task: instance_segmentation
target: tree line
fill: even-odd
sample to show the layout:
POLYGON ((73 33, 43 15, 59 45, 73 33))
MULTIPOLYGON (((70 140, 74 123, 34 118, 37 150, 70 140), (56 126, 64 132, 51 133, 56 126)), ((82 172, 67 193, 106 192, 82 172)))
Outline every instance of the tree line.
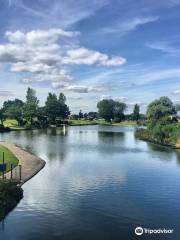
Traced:
POLYGON ((18 99, 5 101, 0 111, 0 119, 2 124, 5 119, 13 119, 17 120, 19 126, 20 125, 25 125, 26 127, 30 126, 29 127, 35 123, 34 119, 36 118, 40 121, 35 122, 39 122, 44 126, 48 124, 49 123, 47 122, 54 123, 57 117, 58 118, 64 119, 68 117, 70 113, 69 108, 66 104, 66 98, 64 94, 60 92, 59 96, 53 93, 49 93, 48 95, 44 106, 39 106, 39 101, 36 95, 36 91, 32 88, 28 88, 27 91, 26 96, 26 100, 24 103, 22 100, 18 99), (48 122, 47 121, 48 118, 48 122))
POLYGON ((41 127, 45 127, 49 124, 55 124, 58 119, 62 120, 67 119, 85 119, 92 120, 101 118, 108 122, 120 122, 125 120, 129 120, 138 121, 147 119, 150 123, 149 128, 155 125, 159 124, 159 119, 155 124, 154 120, 155 122, 159 118, 161 123, 162 121, 167 122, 167 117, 169 120, 169 115, 174 115, 179 108, 180 110, 180 105, 174 106, 170 99, 166 97, 163 97, 158 100, 156 100, 149 104, 146 115, 141 113, 140 112, 140 106, 135 103, 133 111, 131 114, 127 114, 127 104, 111 99, 103 99, 97 103, 97 107, 98 111, 93 111, 88 113, 84 113, 80 110, 78 114, 71 114, 69 108, 69 107, 66 103, 66 97, 62 92, 58 96, 54 93, 48 93, 44 106, 39 106, 39 100, 36 95, 36 91, 32 88, 28 88, 26 93, 26 97, 25 101, 19 100, 21 99, 8 100, 4 102, 2 107, 0 110, 0 119, 3 126, 4 119, 15 119, 18 123, 18 125, 23 126, 30 127, 36 124, 41 127), (166 111, 169 111, 168 116, 166 111))
POLYGON ((61 92, 58 97, 55 93, 48 93, 48 95, 44 106, 39 106, 39 101, 36 95, 36 91, 31 88, 27 88, 26 99, 25 101, 19 100, 21 99, 8 100, 4 102, 2 107, 0 110, 0 118, 2 125, 5 119, 15 119, 21 127, 23 125, 29 126, 34 124, 34 119, 38 118, 42 124, 47 124, 47 118, 49 123, 55 123, 57 119, 68 119, 66 118, 75 119, 87 119, 91 120, 99 118, 103 118, 107 121, 114 121, 119 122, 125 120, 126 118, 130 120, 139 120, 141 116, 140 115, 140 107, 136 104, 134 108, 133 114, 125 116, 125 110, 127 109, 127 105, 124 103, 112 100, 113 99, 105 99, 97 103, 98 112, 94 111, 95 112, 84 113, 80 110, 78 114, 70 114, 69 108, 66 103, 66 96, 61 92))

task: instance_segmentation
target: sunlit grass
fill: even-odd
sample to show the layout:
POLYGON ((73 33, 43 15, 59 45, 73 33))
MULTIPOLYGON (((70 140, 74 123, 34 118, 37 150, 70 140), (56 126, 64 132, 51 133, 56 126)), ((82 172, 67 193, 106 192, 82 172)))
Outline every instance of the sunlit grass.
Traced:
POLYGON ((5 127, 10 127, 8 128, 14 127, 18 127, 18 122, 14 119, 6 119, 3 123, 5 127))
POLYGON ((6 172, 10 171, 11 165, 12 163, 14 168, 16 166, 18 165, 18 160, 14 154, 9 150, 5 147, 1 145, 0 146, 0 164, 2 164, 3 162, 3 151, 4 153, 4 161, 5 159, 4 163, 6 164, 7 164, 6 172))

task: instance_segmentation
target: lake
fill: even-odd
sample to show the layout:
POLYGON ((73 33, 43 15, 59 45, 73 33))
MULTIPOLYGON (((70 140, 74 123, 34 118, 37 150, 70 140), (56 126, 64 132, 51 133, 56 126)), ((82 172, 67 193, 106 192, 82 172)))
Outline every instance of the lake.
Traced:
POLYGON ((0 224, 0 239, 5 240, 65 240, 107 240, 151 239, 170 239, 174 240, 180 238, 180 151, 153 145, 134 138, 135 127, 117 126, 76 126, 64 128, 13 132, 0 134, 0 139, 15 143, 19 146, 37 155, 46 161, 46 167, 23 186, 24 192, 24 197, 15 209, 0 224), (165 228, 174 229, 174 233, 167 235, 144 235, 138 238, 134 233, 134 229, 138 226, 149 228, 165 228))

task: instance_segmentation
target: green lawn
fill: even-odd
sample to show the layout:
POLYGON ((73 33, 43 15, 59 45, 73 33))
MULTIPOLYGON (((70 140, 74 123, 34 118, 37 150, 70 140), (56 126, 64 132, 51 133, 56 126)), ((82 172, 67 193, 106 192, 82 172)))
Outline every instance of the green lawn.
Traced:
MULTIPOLYGON (((68 120, 70 124, 70 125, 74 125, 76 126, 81 125, 79 126, 84 125, 99 125, 97 124, 102 125, 117 125, 115 126, 119 125, 128 126, 136 125, 138 124, 134 121, 125 121, 118 123, 111 123, 107 122, 104 120, 68 120)), ((11 128, 13 130, 23 130, 26 128, 19 126, 18 125, 18 124, 16 120, 12 119, 8 119, 4 121, 4 126, 7 127, 11 128)))
POLYGON ((97 124, 96 121, 84 120, 69 120, 70 125, 93 125, 97 124))
POLYGON ((13 168, 14 167, 18 165, 18 160, 12 152, 10 151, 5 147, 1 145, 0 146, 0 162, 2 165, 3 159, 3 153, 4 151, 4 156, 5 162, 7 165, 7 172, 10 171, 11 164, 13 164, 13 168))
POLYGON ((125 121, 118 123, 111 123, 107 122, 104 120, 91 120, 93 121, 87 120, 69 120, 70 124, 73 125, 99 125, 97 124, 102 125, 114 125, 119 126, 117 125, 128 126, 136 125, 138 124, 134 121, 125 121))
POLYGON ((14 119, 6 119, 3 123, 4 127, 8 127, 12 130, 23 130, 27 128, 20 126, 18 126, 18 122, 14 119))
POLYGON ((10 127, 8 128, 14 127, 18 127, 18 122, 14 119, 6 119, 3 123, 5 127, 10 127))
POLYGON ((137 122, 135 121, 122 121, 124 122, 116 123, 112 123, 112 125, 119 125, 122 126, 120 125, 125 126, 137 126, 137 122))

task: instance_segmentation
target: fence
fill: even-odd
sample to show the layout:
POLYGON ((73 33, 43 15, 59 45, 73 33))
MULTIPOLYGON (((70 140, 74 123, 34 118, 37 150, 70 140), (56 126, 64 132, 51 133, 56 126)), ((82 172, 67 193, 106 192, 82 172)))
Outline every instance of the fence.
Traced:
POLYGON ((0 163, 0 179, 4 179, 5 181, 5 179, 14 181, 19 182, 21 182, 22 176, 22 166, 20 165, 15 166, 12 164, 10 164, 6 163, 5 158, 4 152, 3 151, 2 159, 2 163, 0 163))

